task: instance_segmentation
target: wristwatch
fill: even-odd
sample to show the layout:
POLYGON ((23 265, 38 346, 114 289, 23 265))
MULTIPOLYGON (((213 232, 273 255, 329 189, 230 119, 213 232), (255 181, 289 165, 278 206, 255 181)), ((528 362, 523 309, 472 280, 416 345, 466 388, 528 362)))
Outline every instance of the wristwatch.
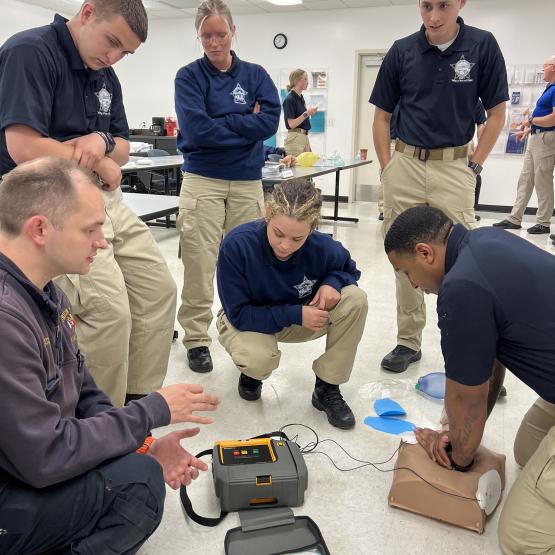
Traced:
POLYGON ((115 139, 113 138, 112 134, 108 132, 96 131, 94 133, 98 134, 103 140, 105 144, 105 154, 107 155, 111 153, 115 149, 116 145, 115 139))
POLYGON ((446 452, 447 454, 453 470, 461 472, 467 472, 471 468, 474 463, 474 459, 467 465, 463 466, 459 465, 455 462, 454 461, 452 457, 452 447, 450 443, 449 443, 446 448, 446 452))
POLYGON ((472 161, 469 161, 468 166, 473 171, 476 176, 480 174, 482 172, 483 168, 483 166, 482 166, 476 162, 472 161))
POLYGON ((307 119, 309 117, 308 112, 305 111, 302 115, 303 115, 304 119, 307 119))

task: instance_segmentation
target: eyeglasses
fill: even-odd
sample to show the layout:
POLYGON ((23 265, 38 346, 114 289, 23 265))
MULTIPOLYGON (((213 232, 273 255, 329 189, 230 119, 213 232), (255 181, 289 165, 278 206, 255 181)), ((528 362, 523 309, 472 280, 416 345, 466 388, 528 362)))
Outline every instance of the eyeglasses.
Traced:
POLYGON ((221 44, 225 43, 231 33, 229 31, 225 33, 206 34, 202 34, 198 36, 202 44, 209 45, 214 40, 217 44, 221 44))
POLYGON ((555 66, 555 63, 550 63, 548 64, 543 64, 543 67, 544 69, 550 67, 555 66))

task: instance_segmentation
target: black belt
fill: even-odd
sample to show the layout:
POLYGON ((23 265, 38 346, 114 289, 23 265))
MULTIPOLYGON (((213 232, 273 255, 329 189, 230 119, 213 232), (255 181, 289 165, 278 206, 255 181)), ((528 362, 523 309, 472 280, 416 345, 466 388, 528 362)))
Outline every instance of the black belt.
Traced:
POLYGON ((531 134, 543 133, 546 132, 555 131, 555 129, 548 129, 536 127, 531 130, 531 134))

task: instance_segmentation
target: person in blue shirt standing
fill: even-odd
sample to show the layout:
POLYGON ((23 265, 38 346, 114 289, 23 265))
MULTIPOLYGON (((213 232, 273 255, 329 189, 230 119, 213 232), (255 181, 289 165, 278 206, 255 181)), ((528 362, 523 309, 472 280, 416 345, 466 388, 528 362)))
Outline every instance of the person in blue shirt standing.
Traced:
POLYGON ((532 243, 500 229, 486 227, 469 231, 436 208, 420 205, 403 212, 392 224, 385 237, 385 251, 396 272, 404 274, 413 287, 437 295, 437 311, 446 376, 445 407, 450 429, 444 432, 418 428, 415 433, 418 441, 439 465, 458 471, 471 470, 476 451, 480 444, 487 418, 495 406, 507 369, 538 394, 539 398, 530 408, 523 419, 514 442, 514 458, 523 468, 506 498, 499 522, 498 537, 504 554, 551 553, 554 547, 555 495, 555 303, 555 257, 532 243))
POLYGON ((507 218, 492 225, 506 229, 520 229, 523 216, 534 188, 537 194, 538 206, 536 217, 537 223, 526 230, 531 234, 545 234, 550 232, 550 224, 554 206, 554 191, 553 174, 555 166, 555 55, 547 59, 543 65, 543 77, 548 86, 538 100, 534 109, 522 132, 517 135, 520 141, 531 135, 525 156, 522 170, 518 182, 516 200, 511 213, 507 218))
POLYGON ((326 413, 329 422, 338 428, 347 429, 355 426, 355 417, 340 393, 339 385, 349 380, 357 350, 364 328, 367 311, 367 296, 357 285, 360 274, 348 251, 331 237, 315 230, 322 205, 320 193, 308 179, 296 179, 276 186, 267 201, 265 219, 243 224, 224 237, 218 261, 217 281, 222 307, 217 322, 220 342, 230 355, 240 372, 238 390, 241 397, 249 402, 261 398, 262 382, 279 366, 280 354, 278 342, 304 342, 326 335, 326 351, 311 365, 317 379, 311 401, 314 407, 326 413))
MULTIPOLYGON (((423 24, 419 32, 396 41, 384 58, 370 100, 375 106, 373 129, 374 146, 379 160, 384 192, 384 232, 396 217, 412 205, 427 204, 441 208, 455 221, 470 227, 475 225, 474 207, 476 179, 497 139, 505 121, 505 103, 509 98, 505 63, 498 44, 491 33, 466 25, 459 15, 467 0, 420 0, 419 5, 423 24), (471 141, 475 131, 475 109, 480 98, 487 113, 489 122, 472 154, 471 141), (393 157, 390 150, 390 118, 398 103, 399 111, 396 123, 397 135, 393 157)), ((398 344, 380 363, 383 368, 392 372, 404 372, 409 364, 420 359, 422 334, 426 318, 426 308, 421 292, 414 290, 404 277, 396 276, 398 344)))
POLYGON ((283 102, 283 112, 285 125, 288 131, 284 144, 287 155, 299 156, 302 152, 311 152, 310 142, 308 136, 311 127, 310 118, 317 110, 316 106, 307 108, 302 92, 306 90, 309 84, 307 71, 300 69, 296 69, 289 74, 289 83, 286 88, 289 92, 283 102))
POLYGON ((141 0, 89 0, 83 2, 78 14, 68 20, 57 14, 51 24, 17 33, 0 47, 0 177, 22 163, 46 155, 75 161, 82 167, 93 171, 102 179, 107 217, 103 229, 110 247, 99 252, 88 275, 63 275, 55 279, 70 299, 78 322, 77 335, 95 379, 116 406, 160 388, 166 374, 175 318, 176 285, 148 227, 124 204, 120 186, 122 165, 129 160, 129 132, 120 84, 112 66, 125 56, 134 53, 147 38, 148 28, 147 15, 141 0))
POLYGON ((217 257, 222 235, 242 223, 262 217, 263 204, 261 176, 264 159, 263 141, 276 133, 281 111, 277 89, 268 74, 261 66, 240 60, 231 47, 236 30, 229 8, 222 0, 206 0, 198 7, 195 25, 205 55, 179 70, 175 80, 175 105, 180 129, 177 140, 178 148, 184 154, 183 175, 177 224, 180 236, 184 269, 184 282, 178 319, 184 330, 183 342, 186 347, 189 367, 195 372, 210 372, 213 368, 209 347, 211 341, 208 331, 212 318, 213 282, 217 257))

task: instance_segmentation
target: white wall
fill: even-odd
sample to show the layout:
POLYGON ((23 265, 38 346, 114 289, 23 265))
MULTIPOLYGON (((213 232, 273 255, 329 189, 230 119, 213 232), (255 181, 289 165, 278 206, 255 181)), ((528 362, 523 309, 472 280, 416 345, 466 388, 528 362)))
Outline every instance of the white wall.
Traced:
POLYGON ((8 38, 15 33, 29 28, 47 24, 51 22, 53 18, 53 12, 49 10, 27 4, 20 3, 15 0, 0 0, 0 45, 8 38))
MULTIPOLYGON (((386 7, 257 15, 236 17, 237 37, 235 48, 241 58, 261 64, 269 70, 295 66, 328 68, 329 73, 327 150, 329 154, 336 149, 346 157, 350 156, 352 148, 355 68, 355 51, 387 49, 395 39, 416 31, 420 24, 418 9, 414 6, 392 6, 386 7), (277 32, 284 32, 288 38, 288 47, 280 51, 273 48, 272 39, 277 32)), ((120 62, 116 68, 124 89, 126 109, 131 126, 136 126, 156 115, 173 114, 173 79, 178 68, 200 56, 201 52, 191 18, 180 20, 153 20, 150 25, 149 40, 135 54, 120 62)), ((522 0, 503 0, 491 1, 470 0, 461 13, 467 23, 494 32, 508 63, 541 63, 546 56, 555 53, 553 41, 553 22, 555 18, 555 2, 551 0, 534 0, 534 20, 533 25, 524 24, 531 12, 523 11, 522 0)), ((522 157, 491 156, 485 169, 481 200, 482 204, 512 205, 522 157)), ((24 6, 14 1, 1 0, 0 41, 19 29, 48 22, 52 15, 39 8, 24 6)), ((348 195, 348 179, 342 179, 341 194, 348 195)))

